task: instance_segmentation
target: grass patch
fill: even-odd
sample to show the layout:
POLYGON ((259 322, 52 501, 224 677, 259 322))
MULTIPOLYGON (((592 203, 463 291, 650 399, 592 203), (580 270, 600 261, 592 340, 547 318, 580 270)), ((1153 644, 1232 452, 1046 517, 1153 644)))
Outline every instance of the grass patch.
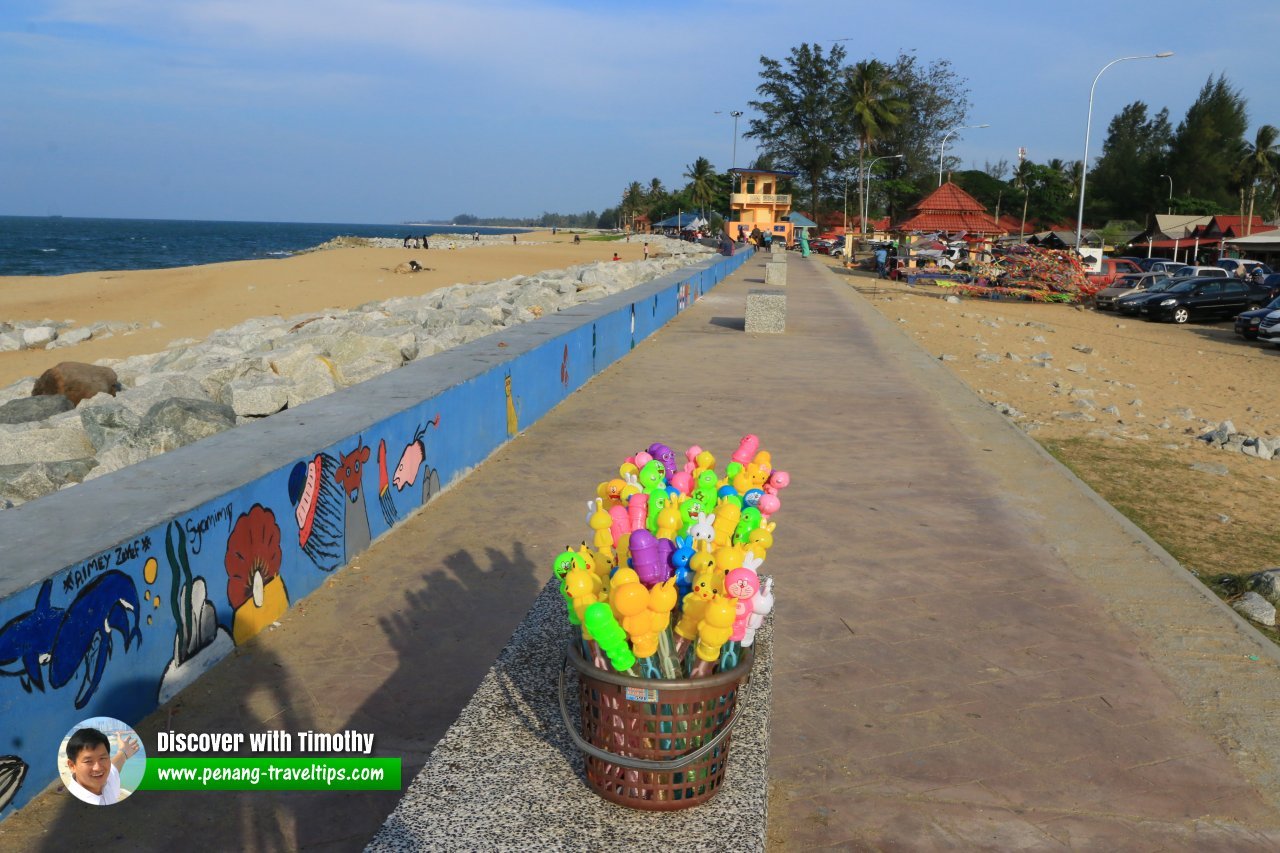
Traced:
POLYGON ((601 242, 609 242, 623 240, 626 235, 592 235, 584 238, 584 241, 601 242))
MULTIPOLYGON (((1232 601, 1246 589, 1238 580, 1277 563, 1275 532, 1280 524, 1280 508, 1275 499, 1276 485, 1252 466, 1267 464, 1232 454, 1212 454, 1232 471, 1225 477, 1192 470, 1187 453, 1132 443, 1118 445, 1086 437, 1042 441, 1046 449, 1223 599, 1232 601), (1219 514, 1232 517, 1229 523, 1220 522, 1219 514)), ((1280 643, 1280 632, 1251 622, 1257 631, 1280 643)))

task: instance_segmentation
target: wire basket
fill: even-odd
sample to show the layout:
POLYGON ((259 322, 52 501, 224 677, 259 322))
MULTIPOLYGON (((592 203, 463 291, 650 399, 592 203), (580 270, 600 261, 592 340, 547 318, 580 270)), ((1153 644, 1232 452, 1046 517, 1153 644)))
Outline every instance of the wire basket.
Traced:
POLYGON ((698 679, 640 679, 597 668, 584 658, 577 642, 570 642, 566 660, 578 671, 581 732, 573 725, 567 705, 564 666, 559 673, 560 711, 571 738, 584 754, 586 780, 601 797, 621 805, 642 810, 667 811, 694 807, 712 798, 722 783, 728 757, 731 731, 738 718, 738 704, 754 660, 754 649, 747 648, 739 664, 730 670, 698 679))

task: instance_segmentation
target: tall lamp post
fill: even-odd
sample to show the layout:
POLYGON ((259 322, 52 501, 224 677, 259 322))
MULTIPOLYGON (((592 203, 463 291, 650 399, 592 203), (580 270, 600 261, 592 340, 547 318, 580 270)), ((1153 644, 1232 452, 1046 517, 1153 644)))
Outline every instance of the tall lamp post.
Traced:
MULTIPOLYGON (((736 168, 736 144, 738 136, 738 119, 743 115, 743 111, 739 110, 734 110, 727 113, 734 119, 733 142, 731 168, 736 168)), ((722 111, 714 111, 718 115, 725 113, 722 111)))
POLYGON ((868 186, 868 190, 864 195, 864 201, 861 219, 861 233, 864 239, 866 235, 866 225, 869 212, 869 183, 872 167, 881 160, 894 159, 903 159, 905 155, 901 154, 887 155, 873 159, 870 164, 866 167, 866 182, 868 186))
POLYGON ((943 160, 946 142, 949 137, 958 132, 965 129, 977 129, 988 128, 990 124, 981 124, 973 126, 963 126, 952 129, 945 134, 940 144, 939 159, 938 186, 941 186, 943 171, 943 160))
POLYGON ((1167 214, 1171 214, 1171 200, 1173 192, 1173 181, 1171 176, 1163 174, 1159 176, 1168 179, 1169 183, 1169 190, 1167 208, 1167 214))
POLYGON ((1085 197, 1085 192, 1088 164, 1088 154, 1093 103, 1096 86, 1099 79, 1106 70, 1119 62, 1144 59, 1167 58, 1174 55, 1172 51, 1163 51, 1152 55, 1131 56, 1118 58, 1106 64, 1096 75, 1090 90, 1086 128, 1084 155, 1082 162, 1079 196, 1075 248, 1078 254, 1081 246, 1083 212, 1085 197))

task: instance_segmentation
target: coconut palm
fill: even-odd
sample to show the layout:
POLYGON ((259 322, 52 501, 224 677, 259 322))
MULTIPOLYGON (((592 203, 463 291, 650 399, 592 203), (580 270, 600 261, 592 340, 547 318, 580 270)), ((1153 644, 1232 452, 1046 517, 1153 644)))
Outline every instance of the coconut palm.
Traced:
POLYGON ((1020 187, 1024 195, 1024 202, 1019 237, 1020 243, 1024 237, 1028 203, 1030 195, 1030 181, 1034 173, 1034 165, 1028 159, 1021 159, 1013 177, 1016 186, 1020 187))
POLYGON ((716 176, 713 166, 706 157, 698 157, 693 164, 689 165, 683 176, 691 181, 685 188, 692 202, 704 213, 711 205, 716 193, 716 176))
POLYGON ((1280 130, 1271 125, 1264 125, 1258 128, 1254 143, 1243 142, 1243 155, 1237 164, 1241 179, 1241 189, 1242 203, 1246 193, 1248 200, 1248 213, 1245 219, 1246 236, 1250 234, 1258 185, 1274 185, 1280 172, 1280 130))
POLYGON ((888 129, 897 125, 902 121, 909 106, 900 83, 891 77, 890 68, 877 60, 863 60, 848 69, 844 83, 844 108, 850 124, 858 139, 859 189, 859 210, 864 208, 865 186, 864 162, 873 145, 888 129))
POLYGON ((633 181, 627 188, 624 194, 623 205, 623 217, 626 221, 629 230, 634 230, 634 218, 643 208, 646 200, 644 188, 638 181, 633 181))

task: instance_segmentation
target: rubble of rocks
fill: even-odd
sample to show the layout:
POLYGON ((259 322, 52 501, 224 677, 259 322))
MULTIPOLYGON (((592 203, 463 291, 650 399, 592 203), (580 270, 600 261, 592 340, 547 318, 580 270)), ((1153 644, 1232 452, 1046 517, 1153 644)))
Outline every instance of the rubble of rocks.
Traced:
POLYGON ((0 390, 0 508, 26 502, 75 483, 90 480, 244 422, 272 415, 492 333, 656 279, 701 259, 713 251, 697 244, 650 237, 658 256, 637 262, 597 262, 486 283, 452 285, 421 295, 369 303, 353 309, 253 318, 205 338, 176 340, 161 352, 96 362, 115 370, 121 387, 115 397, 100 393, 72 408, 63 396, 31 397, 35 380, 28 378, 0 390))

